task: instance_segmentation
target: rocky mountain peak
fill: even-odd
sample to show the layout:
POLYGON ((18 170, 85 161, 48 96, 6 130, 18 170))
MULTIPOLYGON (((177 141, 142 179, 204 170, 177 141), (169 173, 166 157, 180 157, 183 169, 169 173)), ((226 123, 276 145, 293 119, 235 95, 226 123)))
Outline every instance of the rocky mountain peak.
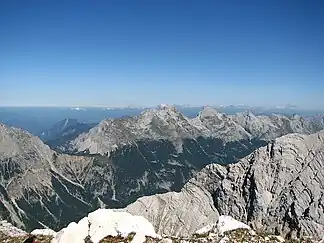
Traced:
POLYGON ((0 123, 0 144, 1 142, 0 151, 0 158, 12 158, 16 156, 23 156, 26 158, 31 158, 35 159, 35 158, 48 160, 51 156, 51 149, 41 141, 38 137, 34 136, 27 132, 21 129, 7 126, 0 123))
POLYGON ((158 107, 158 109, 165 110, 169 110, 175 112, 177 112, 177 109, 175 105, 164 104, 160 104, 158 107))
POLYGON ((177 109, 175 106, 167 105, 162 105, 157 108, 158 109, 152 108, 154 109, 148 109, 144 111, 138 116, 139 118, 142 117, 150 118, 152 119, 155 115, 155 117, 163 120, 167 119, 175 119, 180 117, 184 117, 177 109))
POLYGON ((248 110, 244 111, 240 113, 236 114, 239 116, 242 116, 250 120, 257 119, 257 117, 251 110, 248 110))
POLYGON ((199 112, 198 117, 201 119, 206 119, 214 117, 220 117, 224 114, 218 112, 217 110, 212 107, 208 106, 206 106, 199 112))
POLYGON ((290 117, 293 119, 299 119, 297 120, 303 119, 302 116, 299 115, 295 113, 296 114, 294 114, 290 117))
POLYGON ((92 153, 108 154, 117 147, 121 145, 137 143, 137 141, 144 140, 167 140, 172 142, 180 140, 185 137, 192 137, 196 130, 197 129, 191 126, 189 120, 173 107, 164 107, 160 109, 150 109, 143 111, 140 115, 133 117, 129 117, 114 119, 109 119, 105 120, 95 127, 86 134, 81 134, 73 143, 78 151, 83 151, 87 149, 92 153))
POLYGON ((215 137, 221 139, 226 143, 228 142, 244 140, 244 139, 249 140, 251 135, 242 127, 234 121, 232 117, 224 114, 217 111, 213 108, 208 106, 203 108, 203 110, 199 113, 197 117, 191 120, 191 124, 197 127, 203 132, 200 133, 208 137, 215 137))
POLYGON ((323 129, 324 127, 324 114, 320 114, 312 117, 307 117, 306 120, 311 123, 315 125, 314 126, 318 129, 323 129))

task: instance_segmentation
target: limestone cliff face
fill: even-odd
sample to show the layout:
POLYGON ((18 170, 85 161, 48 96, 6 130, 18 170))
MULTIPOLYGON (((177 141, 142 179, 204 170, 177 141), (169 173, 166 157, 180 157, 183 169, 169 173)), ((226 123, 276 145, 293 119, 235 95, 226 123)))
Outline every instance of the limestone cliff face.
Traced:
POLYGON ((158 233, 176 235, 188 235, 207 224, 213 223, 222 214, 228 215, 247 223, 256 229, 289 237, 311 236, 321 238, 324 231, 324 174, 323 170, 324 162, 324 131, 310 135, 301 135, 295 134, 287 135, 277 139, 272 143, 257 150, 237 163, 226 166, 214 164, 208 165, 184 186, 180 193, 169 193, 140 198, 134 203, 128 206, 125 210, 134 214, 142 215, 153 223, 158 233))

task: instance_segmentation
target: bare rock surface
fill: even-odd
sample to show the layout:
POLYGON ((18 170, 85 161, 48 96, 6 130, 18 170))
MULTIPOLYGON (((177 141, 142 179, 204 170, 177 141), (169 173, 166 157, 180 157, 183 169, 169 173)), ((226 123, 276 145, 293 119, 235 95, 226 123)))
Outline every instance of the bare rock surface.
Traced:
POLYGON ((189 235, 207 224, 211 224, 222 214, 231 216, 250 225, 255 229, 271 233, 281 234, 285 237, 297 238, 303 236, 311 236, 319 239, 323 237, 324 227, 324 174, 323 170, 324 162, 324 131, 310 135, 290 134, 277 139, 272 143, 257 150, 237 163, 225 166, 214 164, 208 165, 184 186, 181 192, 163 194, 140 198, 134 203, 127 207, 126 211, 136 214, 142 215, 152 222, 158 233, 173 235, 189 235), (146 210, 150 207, 154 210, 146 210))

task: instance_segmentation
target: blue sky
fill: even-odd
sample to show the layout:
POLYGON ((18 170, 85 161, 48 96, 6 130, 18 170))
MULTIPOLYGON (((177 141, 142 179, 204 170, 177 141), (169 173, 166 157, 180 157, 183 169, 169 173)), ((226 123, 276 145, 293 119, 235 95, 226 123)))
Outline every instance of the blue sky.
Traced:
POLYGON ((290 0, 256 1, 207 1, 174 0, 154 1, 123 1, 94 1, 72 0, 68 1, 0 0, 0 105, 67 106, 102 106, 153 105, 161 103, 180 104, 239 104, 269 106, 275 105, 294 104, 304 108, 324 108, 324 2, 312 0, 308 1, 290 0))

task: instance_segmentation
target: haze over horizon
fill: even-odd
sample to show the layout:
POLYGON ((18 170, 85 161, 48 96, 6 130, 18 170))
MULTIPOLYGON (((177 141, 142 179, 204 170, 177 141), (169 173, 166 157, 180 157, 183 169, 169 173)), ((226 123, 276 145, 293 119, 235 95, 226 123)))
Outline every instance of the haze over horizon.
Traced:
POLYGON ((307 109, 291 104, 278 105, 270 106, 256 106, 241 104, 196 104, 192 105, 188 104, 166 104, 168 103, 163 104, 148 105, 146 106, 126 105, 115 106, 99 105, 87 105, 83 106, 75 105, 63 105, 59 106, 55 105, 1 105, 0 103, 0 108, 68 108, 74 110, 81 110, 94 108, 101 109, 99 108, 106 109, 147 109, 166 106, 173 107, 171 106, 186 108, 194 108, 213 107, 214 109, 221 108, 227 108, 234 107, 244 109, 245 107, 248 111, 249 108, 278 109, 292 109, 296 110, 303 109, 311 111, 324 111, 324 108, 318 109, 307 109))
POLYGON ((200 105, 227 105, 274 106, 292 104, 309 109, 322 109, 324 105, 323 91, 324 87, 324 2, 318 0, 308 1, 218 1, 91 1, 15 1, 1 0, 0 8, 0 106, 104 106, 108 107, 125 106, 153 106, 160 103, 200 105))

